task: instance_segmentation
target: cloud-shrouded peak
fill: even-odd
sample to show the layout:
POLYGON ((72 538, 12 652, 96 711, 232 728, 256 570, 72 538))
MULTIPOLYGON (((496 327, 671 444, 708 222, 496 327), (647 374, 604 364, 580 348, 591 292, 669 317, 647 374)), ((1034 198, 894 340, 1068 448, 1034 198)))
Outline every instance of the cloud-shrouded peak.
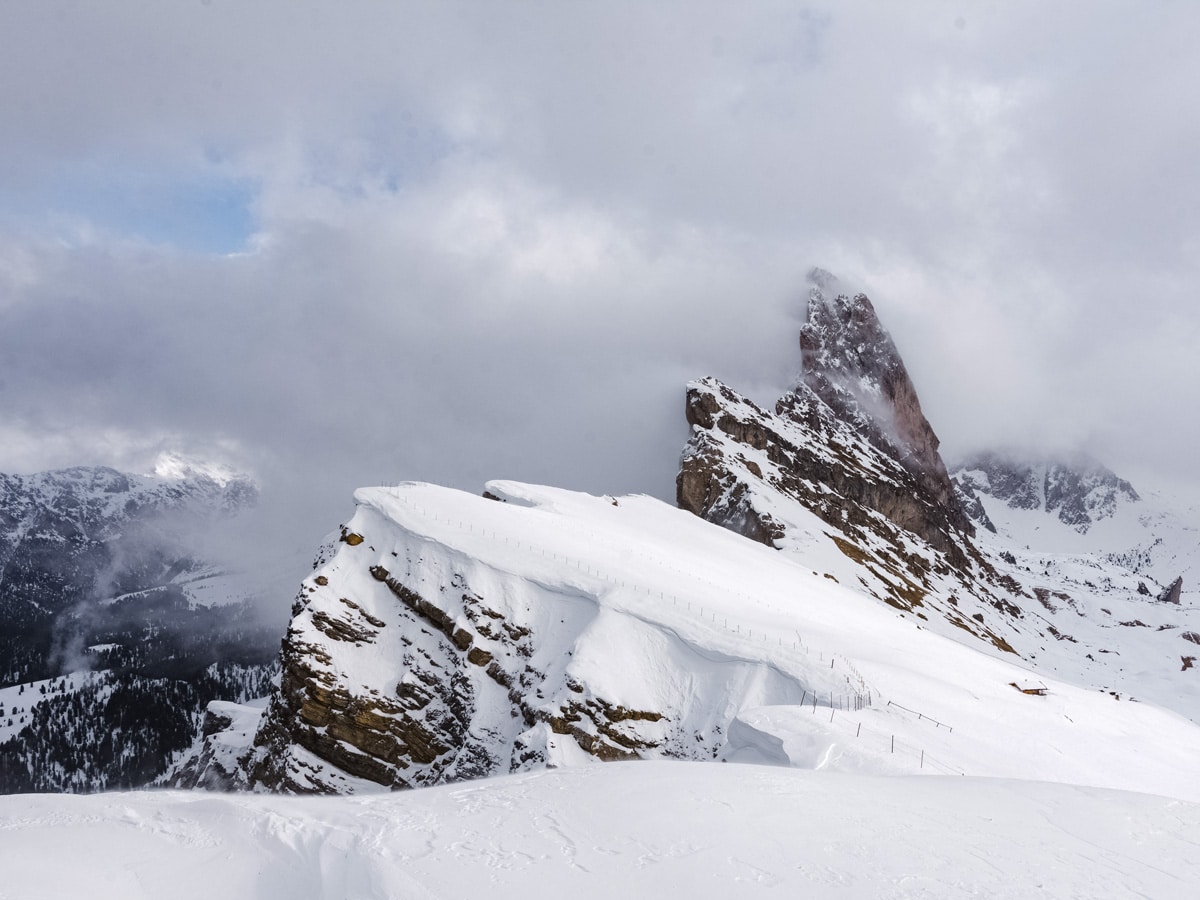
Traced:
POLYGON ((919 469, 946 473, 938 452, 939 441, 922 411, 915 388, 897 348, 866 294, 833 293, 831 288, 840 288, 840 282, 827 272, 813 270, 820 273, 810 291, 806 322, 800 334, 804 382, 845 417, 872 420, 902 453, 911 455, 919 469))
POLYGON ((836 295, 844 292, 839 279, 830 272, 820 267, 813 266, 807 274, 807 281, 815 287, 828 294, 836 295))
POLYGON ((194 458, 174 451, 163 451, 157 457, 151 474, 160 479, 170 481, 180 481, 194 479, 208 479, 223 488, 234 482, 247 482, 253 485, 254 479, 247 474, 239 472, 232 466, 222 462, 194 458))

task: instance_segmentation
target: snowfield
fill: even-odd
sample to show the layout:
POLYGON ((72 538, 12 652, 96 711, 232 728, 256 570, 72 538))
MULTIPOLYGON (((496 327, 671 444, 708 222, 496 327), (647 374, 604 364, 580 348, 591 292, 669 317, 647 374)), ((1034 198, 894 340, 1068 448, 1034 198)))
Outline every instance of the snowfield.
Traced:
POLYGON ((883 778, 720 763, 634 762, 545 771, 388 795, 315 799, 174 792, 86 796, 26 795, 0 800, 0 899, 27 900, 172 898, 176 900, 438 898, 559 896, 572 898, 782 896, 824 898, 1087 897, 1187 897, 1200 881, 1200 805, 1153 796, 1043 783, 967 778, 883 778))
MULTIPOLYGON (((452 573, 467 571, 469 583, 490 585, 483 593, 536 634, 563 633, 550 642, 560 661, 546 664, 611 701, 633 709, 688 710, 687 731, 712 735, 729 723, 720 758, 871 774, 943 774, 1043 780, 1164 795, 1199 802, 1200 727, 1177 713, 1094 686, 1078 686, 1030 669, 1013 655, 989 656, 973 638, 956 641, 812 568, 822 556, 769 549, 648 496, 600 497, 548 487, 494 480, 487 489, 504 503, 427 483, 360 489, 351 528, 367 536, 363 544, 342 547, 327 567, 330 597, 348 596, 385 621, 397 603, 368 572, 370 563, 407 567, 406 582, 435 597, 452 573), (1044 685, 1047 696, 1026 695, 1012 685, 1044 685)), ((332 666, 355 691, 387 690, 402 673, 392 653, 363 651, 351 644, 326 642, 332 666)), ((558 767, 593 762, 569 737, 547 734, 547 760, 558 767)), ((506 704, 493 715, 497 731, 509 717, 506 704)), ((373 789, 349 784, 347 792, 373 789)), ((479 676, 481 699, 488 680, 479 676)))
MULTIPOLYGON (((370 571, 381 564, 448 608, 455 598, 441 587, 460 573, 510 620, 543 638, 545 685, 575 683, 631 709, 661 709, 714 742, 716 761, 602 763, 539 721, 550 769, 396 793, 356 778, 343 782, 350 796, 322 798, 176 792, 0 798, 0 898, 390 898, 686 896, 723 897, 774 890, 777 897, 1186 897, 1200 881, 1200 727, 1177 713, 1090 685, 1069 683, 949 637, 829 576, 817 544, 808 555, 766 548, 649 497, 601 497, 511 482, 491 482, 487 489, 503 502, 424 483, 362 489, 350 527, 361 540, 342 543, 311 581, 306 621, 323 602, 379 619, 374 643, 327 642, 328 666, 356 690, 390 690, 403 675, 396 654, 385 651, 399 627, 396 599, 370 571)), ((225 705, 236 725, 219 742, 229 765, 251 741, 258 710, 225 705)), ((480 688, 478 722, 526 728, 480 688)), ((334 767, 310 754, 294 761, 327 776, 334 767)))

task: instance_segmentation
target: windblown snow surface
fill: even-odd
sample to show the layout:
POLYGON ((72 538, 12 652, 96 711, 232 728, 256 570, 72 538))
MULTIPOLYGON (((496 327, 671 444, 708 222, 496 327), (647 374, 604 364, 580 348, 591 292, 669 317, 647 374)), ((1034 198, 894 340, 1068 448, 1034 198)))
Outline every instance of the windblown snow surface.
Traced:
POLYGON ((1200 875, 1196 856, 1200 809, 1196 804, 1139 794, 1012 780, 854 776, 736 764, 634 762, 545 771, 372 797, 307 799, 183 792, 6 798, 0 829, 0 896, 6 900, 275 898, 286 900, 373 898, 513 898, 714 897, 767 896, 827 898, 1076 897, 1190 897, 1200 875))
MULTIPOLYGON (((500 897, 554 894, 718 897, 774 889, 811 897, 1073 896, 1078 897, 1187 897, 1200 879, 1200 727, 1174 712, 1052 678, 956 642, 814 570, 800 554, 774 552, 648 497, 600 497, 507 482, 487 486, 498 502, 435 486, 414 484, 360 490, 354 525, 367 540, 341 549, 324 571, 369 614, 385 616, 369 559, 419 561, 419 579, 472 566, 495 573, 496 595, 543 633, 563 632, 563 672, 629 708, 670 708, 671 699, 700 690, 741 707, 712 710, 706 729, 725 720, 728 732, 714 762, 595 763, 566 736, 546 735, 552 769, 396 794, 316 799, 175 793, 0 798, 0 897, 500 897), (745 688, 751 670, 770 691, 745 688), (1045 696, 1026 695, 1018 687, 1045 687, 1045 696)), ((365 684, 392 677, 392 661, 346 644, 333 664, 365 684)))

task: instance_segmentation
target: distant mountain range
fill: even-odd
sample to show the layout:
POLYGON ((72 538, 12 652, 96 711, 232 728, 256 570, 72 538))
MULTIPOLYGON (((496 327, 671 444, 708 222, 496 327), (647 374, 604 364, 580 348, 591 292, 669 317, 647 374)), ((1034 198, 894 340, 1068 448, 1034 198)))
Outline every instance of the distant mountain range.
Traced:
POLYGON ((277 626, 254 600, 251 580, 202 555, 214 534, 256 503, 258 491, 252 480, 187 467, 179 459, 168 459, 164 475, 132 475, 105 468, 76 468, 30 475, 0 475, 0 791, 81 790, 144 784, 160 774, 173 755, 192 743, 203 708, 214 698, 247 699, 267 690, 278 646, 277 626))

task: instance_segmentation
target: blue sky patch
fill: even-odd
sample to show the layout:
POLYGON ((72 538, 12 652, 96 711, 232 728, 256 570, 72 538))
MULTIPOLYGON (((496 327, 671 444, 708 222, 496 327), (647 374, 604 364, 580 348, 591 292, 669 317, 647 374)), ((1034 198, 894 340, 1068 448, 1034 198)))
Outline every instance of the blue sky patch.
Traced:
POLYGON ((222 254, 243 250, 256 228, 254 205, 258 186, 252 179, 220 177, 216 175, 125 170, 118 167, 89 166, 58 181, 13 191, 0 187, 0 215, 7 219, 37 220, 62 215, 85 218, 98 228, 135 239, 192 252, 222 254))

